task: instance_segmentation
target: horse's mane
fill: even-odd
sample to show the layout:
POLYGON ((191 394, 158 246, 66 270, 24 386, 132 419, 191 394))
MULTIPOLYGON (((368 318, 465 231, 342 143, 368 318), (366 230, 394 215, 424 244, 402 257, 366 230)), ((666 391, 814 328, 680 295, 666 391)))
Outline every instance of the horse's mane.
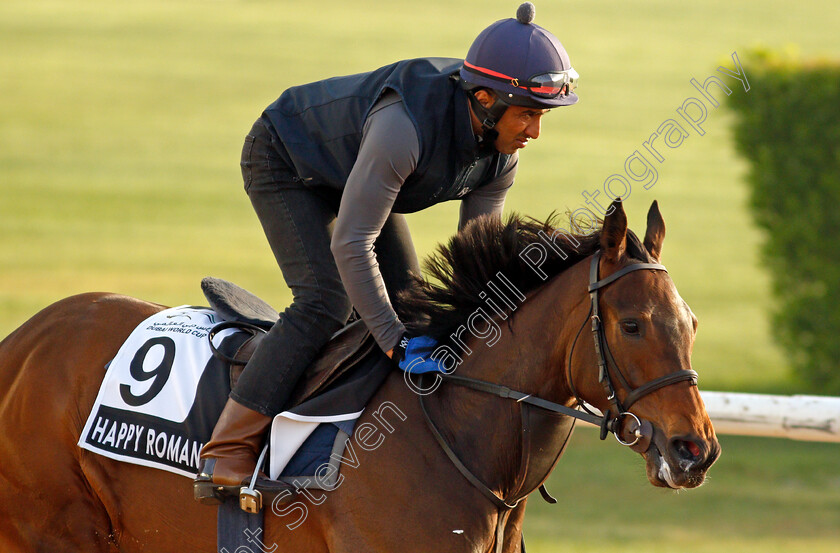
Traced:
MULTIPOLYGON (((577 233, 561 230, 557 223, 559 217, 553 214, 544 222, 514 214, 503 220, 498 217, 480 217, 470 223, 425 261, 425 267, 430 279, 415 277, 411 286, 399 294, 395 306, 401 320, 412 335, 426 335, 443 342, 475 312, 481 308, 492 318, 494 309, 500 309, 507 315, 514 310, 492 290, 493 285, 512 301, 518 294, 505 289, 497 273, 501 273, 523 295, 528 293, 599 249, 601 226, 595 227, 590 233, 577 233), (539 274, 522 254, 529 248, 532 261, 542 251, 547 256, 539 267, 545 274, 539 274), (488 300, 494 300, 492 310, 488 305, 488 300)), ((650 261, 650 256, 636 235, 627 230, 627 255, 645 262, 650 261)))

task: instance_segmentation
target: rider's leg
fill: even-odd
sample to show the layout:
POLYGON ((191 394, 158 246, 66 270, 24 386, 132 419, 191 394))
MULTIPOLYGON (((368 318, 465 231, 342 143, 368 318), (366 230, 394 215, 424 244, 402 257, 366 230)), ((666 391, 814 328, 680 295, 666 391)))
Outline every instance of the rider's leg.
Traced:
POLYGON ((331 226, 335 218, 334 208, 324 199, 295 180, 270 143, 271 137, 258 123, 251 132, 243 150, 243 174, 246 189, 285 279, 293 294, 293 301, 262 341, 242 373, 211 439, 201 452, 202 460, 213 459, 211 471, 206 462, 197 482, 236 486, 253 471, 264 433, 274 415, 283 409, 297 380, 332 335, 345 324, 351 309, 330 250, 331 226))

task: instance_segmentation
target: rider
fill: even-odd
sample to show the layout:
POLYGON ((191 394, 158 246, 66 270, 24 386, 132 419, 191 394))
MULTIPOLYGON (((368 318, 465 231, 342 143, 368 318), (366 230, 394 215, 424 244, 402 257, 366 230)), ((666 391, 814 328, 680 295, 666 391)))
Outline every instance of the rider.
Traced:
POLYGON ((194 485, 197 500, 215 503, 215 489, 238 493, 240 484, 253 473, 260 445, 273 416, 282 411, 297 380, 332 335, 346 323, 353 306, 388 357, 401 357, 404 329, 389 300, 420 271, 404 215, 447 200, 461 199, 459 228, 481 214, 501 215, 507 189, 513 184, 520 149, 539 136, 541 117, 551 108, 576 104, 576 74, 561 43, 550 32, 532 23, 535 7, 528 1, 519 7, 516 17, 490 24, 474 41, 465 60, 434 58, 404 60, 368 73, 336 78, 291 88, 265 110, 246 137, 241 162, 244 185, 294 299, 262 341, 232 391, 210 441, 202 448, 200 469, 194 485))

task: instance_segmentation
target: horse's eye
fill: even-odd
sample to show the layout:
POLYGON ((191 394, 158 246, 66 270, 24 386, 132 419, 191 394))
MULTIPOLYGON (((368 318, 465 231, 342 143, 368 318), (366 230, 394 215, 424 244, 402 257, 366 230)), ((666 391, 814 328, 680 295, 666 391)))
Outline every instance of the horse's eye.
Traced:
POLYGON ((620 322, 621 329, 625 334, 632 335, 639 335, 639 326, 637 322, 632 320, 625 320, 620 322))

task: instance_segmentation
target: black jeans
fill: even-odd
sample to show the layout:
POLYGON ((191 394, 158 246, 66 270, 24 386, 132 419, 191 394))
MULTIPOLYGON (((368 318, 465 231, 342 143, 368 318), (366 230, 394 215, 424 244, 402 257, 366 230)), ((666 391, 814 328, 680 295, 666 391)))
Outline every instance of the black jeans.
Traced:
MULTIPOLYGON (((244 370, 230 397, 241 404, 271 417, 282 411, 298 379, 333 334, 345 325, 352 311, 330 249, 331 235, 340 199, 339 191, 321 191, 303 185, 280 153, 282 146, 258 120, 246 138, 241 163, 244 185, 286 282, 293 295, 293 301, 263 340, 244 370)), ((381 272, 390 298, 409 283, 409 271, 421 273, 406 221, 402 215, 391 214, 374 245, 381 272)))

